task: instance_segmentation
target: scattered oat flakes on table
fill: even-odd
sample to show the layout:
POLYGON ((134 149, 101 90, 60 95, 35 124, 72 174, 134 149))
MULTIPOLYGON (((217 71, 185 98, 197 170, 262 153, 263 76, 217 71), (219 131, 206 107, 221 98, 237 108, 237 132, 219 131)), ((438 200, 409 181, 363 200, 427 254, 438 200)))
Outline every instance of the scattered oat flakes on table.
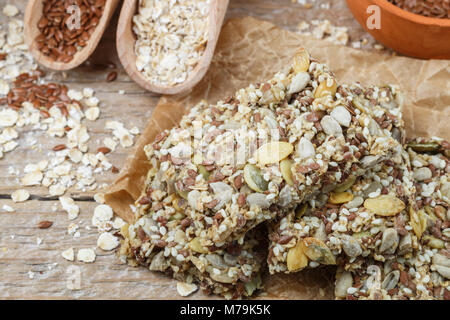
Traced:
POLYGON ((92 263, 95 261, 96 257, 95 251, 93 249, 89 248, 82 248, 84 249, 80 249, 77 254, 77 260, 83 262, 88 263, 92 263))
POLYGON ((15 191, 14 191, 11 196, 12 200, 17 203, 18 202, 23 202, 29 199, 30 195, 29 192, 23 189, 19 189, 15 191))

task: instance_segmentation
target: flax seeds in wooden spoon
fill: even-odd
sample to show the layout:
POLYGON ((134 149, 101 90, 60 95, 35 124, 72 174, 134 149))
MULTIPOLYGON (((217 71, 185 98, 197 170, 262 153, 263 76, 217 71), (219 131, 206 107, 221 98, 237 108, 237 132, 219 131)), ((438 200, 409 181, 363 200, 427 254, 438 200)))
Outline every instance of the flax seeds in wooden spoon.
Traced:
POLYGON ((81 1, 73 0, 29 0, 25 13, 24 24, 25 40, 30 49, 31 53, 38 63, 48 68, 55 70, 67 70, 75 68, 84 62, 93 52, 97 46, 120 0, 85 0, 81 1), (62 28, 55 26, 60 20, 62 28), (78 5, 78 10, 77 7, 68 8, 74 5, 78 5), (71 23, 70 31, 68 27, 71 23))

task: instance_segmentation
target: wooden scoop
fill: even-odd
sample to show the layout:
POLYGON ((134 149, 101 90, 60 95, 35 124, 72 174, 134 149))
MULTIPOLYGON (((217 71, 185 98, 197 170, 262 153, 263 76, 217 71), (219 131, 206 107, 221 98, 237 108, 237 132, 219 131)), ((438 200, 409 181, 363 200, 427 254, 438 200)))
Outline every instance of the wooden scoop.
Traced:
POLYGON ((162 86, 151 82, 137 69, 136 64, 135 46, 136 38, 132 29, 133 25, 133 17, 137 11, 138 0, 125 0, 120 15, 117 31, 117 48, 119 57, 124 68, 130 77, 143 88, 156 93, 165 94, 175 94, 187 91, 196 85, 204 76, 211 62, 226 12, 228 6, 229 0, 212 0, 210 4, 209 17, 209 26, 207 46, 200 60, 196 66, 190 73, 185 81, 179 84, 172 86, 162 86))
POLYGON ((43 0, 29 0, 26 9, 24 19, 24 27, 25 41, 29 47, 31 53, 38 63, 48 68, 55 70, 67 70, 75 68, 84 62, 93 52, 96 48, 120 0, 107 0, 101 17, 99 22, 87 43, 87 45, 77 52, 71 61, 67 63, 55 61, 41 52, 37 47, 36 37, 40 35, 40 32, 38 28, 38 23, 42 16, 43 6, 43 0))

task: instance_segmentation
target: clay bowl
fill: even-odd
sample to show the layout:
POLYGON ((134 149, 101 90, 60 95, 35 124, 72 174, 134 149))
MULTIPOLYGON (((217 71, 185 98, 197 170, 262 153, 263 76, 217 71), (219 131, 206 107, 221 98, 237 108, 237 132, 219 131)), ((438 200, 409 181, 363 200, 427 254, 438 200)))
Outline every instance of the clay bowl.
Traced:
POLYGON ((386 0, 346 0, 348 6, 356 19, 367 32, 384 45, 404 55, 420 58, 429 59, 450 59, 450 19, 429 18, 406 11, 392 4, 386 0), (367 20, 374 12, 367 13, 367 8, 372 5, 377 5, 380 9, 380 14, 381 28, 369 30, 367 26, 367 20))

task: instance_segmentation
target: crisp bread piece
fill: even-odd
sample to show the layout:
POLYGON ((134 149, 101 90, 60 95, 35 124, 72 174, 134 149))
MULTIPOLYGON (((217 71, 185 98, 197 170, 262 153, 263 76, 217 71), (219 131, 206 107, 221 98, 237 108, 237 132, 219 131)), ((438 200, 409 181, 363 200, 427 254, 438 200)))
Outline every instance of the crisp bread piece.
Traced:
POLYGON ((301 49, 294 59, 294 64, 269 81, 240 90, 233 96, 212 106, 203 103, 196 106, 181 121, 177 127, 163 132, 145 150, 152 167, 148 174, 146 187, 136 206, 142 206, 155 219, 171 219, 176 212, 172 204, 174 199, 188 203, 180 218, 187 217, 191 219, 202 245, 206 247, 221 247, 232 241, 243 238, 246 232, 262 222, 272 219, 317 193, 343 182, 350 173, 361 174, 374 165, 398 152, 400 146, 396 139, 402 139, 401 98, 396 89, 390 86, 363 91, 360 86, 339 86, 333 76, 324 65, 312 60, 305 51, 301 49))
POLYGON ((399 256, 410 254, 418 248, 418 237, 414 232, 410 216, 415 207, 415 190, 407 152, 403 152, 400 156, 384 161, 359 178, 351 176, 329 194, 323 194, 304 204, 280 220, 269 223, 271 242, 269 248, 268 264, 271 273, 284 272, 295 272, 307 267, 317 267, 323 264, 340 264, 351 270, 360 268, 367 258, 381 261, 394 260, 399 256))

